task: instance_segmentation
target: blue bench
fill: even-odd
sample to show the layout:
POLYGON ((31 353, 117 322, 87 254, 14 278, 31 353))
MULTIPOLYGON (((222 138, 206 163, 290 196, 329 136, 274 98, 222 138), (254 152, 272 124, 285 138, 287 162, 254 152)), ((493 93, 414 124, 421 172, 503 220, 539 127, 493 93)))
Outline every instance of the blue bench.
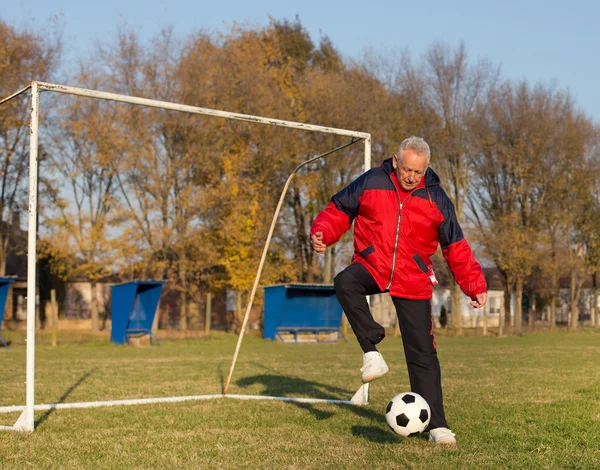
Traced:
MULTIPOLYGON (((3 318, 5 311, 6 301, 8 296, 10 284, 15 282, 15 278, 0 277, 0 329, 2 326, 3 318)), ((0 341, 4 346, 5 350, 9 350, 9 346, 3 337, 0 330, 0 341)))
MULTIPOLYGON (((288 283, 268 286, 263 287, 265 295, 264 302, 264 309, 263 338, 274 340, 283 340, 283 333, 292 334, 294 342, 299 342, 299 334, 316 334, 316 342, 322 342, 319 335, 325 333, 337 333, 337 340, 339 340, 342 317, 342 308, 337 299, 333 285, 328 284, 288 283)), ((291 342, 292 338, 286 335, 286 339, 291 342)))
POLYGON ((289 342, 280 335, 285 333, 292 334, 294 339, 293 343, 299 343, 299 334, 311 334, 315 335, 316 343, 331 343, 339 341, 340 337, 344 339, 346 343, 347 339, 343 334, 338 327, 319 327, 321 326, 313 327, 303 326, 299 327, 285 326, 276 327, 276 337, 283 342, 289 342), (335 340, 320 340, 320 334, 330 334, 332 333, 337 333, 337 336, 335 340))

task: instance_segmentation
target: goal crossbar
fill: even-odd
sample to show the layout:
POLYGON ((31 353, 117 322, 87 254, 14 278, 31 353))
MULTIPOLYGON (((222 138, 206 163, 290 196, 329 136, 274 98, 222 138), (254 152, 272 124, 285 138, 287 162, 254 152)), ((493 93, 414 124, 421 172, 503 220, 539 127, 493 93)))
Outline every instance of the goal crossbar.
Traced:
MULTIPOLYGON (((26 403, 24 407, 9 407, 13 412, 18 411, 22 412, 14 426, 0 426, 0 430, 35 431, 34 411, 38 408, 34 404, 35 360, 35 322, 37 231, 37 190, 38 168, 38 139, 40 106, 39 97, 41 91, 53 92, 169 110, 301 130, 350 137, 364 141, 364 167, 367 171, 371 165, 371 137, 369 133, 245 114, 212 109, 101 91, 38 81, 33 81, 30 85, 0 100, 1 105, 31 89, 30 138, 28 221, 27 277, 26 378, 26 403)), ((351 401, 335 400, 324 401, 354 404, 366 404, 368 399, 368 390, 361 387, 351 401)), ((227 395, 232 398, 284 400, 289 401, 314 400, 274 397, 227 395)), ((202 399, 185 397, 168 397, 143 399, 145 403, 153 403, 175 401, 186 399, 202 399)), ((105 403, 132 404, 141 400, 122 400, 113 402, 92 402, 104 404, 96 406, 111 406, 105 403)), ((39 405, 44 407, 65 408, 67 404, 39 405)), ((213 398, 218 396, 198 396, 213 398)))
POLYGON ((183 112, 264 124, 276 126, 323 133, 354 137, 362 139, 371 139, 370 134, 356 131, 284 120, 212 109, 143 98, 62 85, 40 82, 36 82, 40 91, 50 91, 112 101, 120 102, 156 108, 166 109, 183 112))

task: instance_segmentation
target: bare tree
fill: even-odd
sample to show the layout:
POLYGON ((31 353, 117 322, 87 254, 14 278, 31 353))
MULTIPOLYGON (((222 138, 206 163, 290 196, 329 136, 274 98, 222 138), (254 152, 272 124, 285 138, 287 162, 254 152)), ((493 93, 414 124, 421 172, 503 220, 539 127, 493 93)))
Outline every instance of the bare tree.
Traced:
MULTIPOLYGON (((568 224, 567 233, 574 233, 570 224, 568 199, 560 195, 571 194, 575 183, 573 170, 582 160, 589 137, 589 122, 574 110, 574 104, 569 95, 539 85, 532 88, 525 82, 514 85, 506 82, 490 95, 488 103, 470 126, 474 137, 476 182, 473 187, 470 202, 473 212, 481 211, 482 215, 478 222, 483 232, 488 253, 505 276, 505 294, 508 298, 513 284, 516 292, 515 329, 521 330, 521 305, 524 282, 533 270, 540 255, 540 234, 545 226, 549 227, 548 244, 552 250, 556 250, 556 235, 568 224)), ((510 318, 507 313, 506 322, 510 326, 510 318)))
MULTIPOLYGON (((425 136, 430 140, 434 157, 431 164, 439 174, 455 207, 458 219, 463 219, 467 195, 472 184, 471 171, 471 157, 472 153, 468 123, 472 120, 478 105, 486 100, 489 90, 495 86, 499 76, 499 70, 483 59, 473 65, 469 63, 468 56, 465 45, 461 44, 454 49, 443 43, 436 43, 429 48, 420 67, 415 68, 407 61, 404 68, 404 75, 401 86, 416 105, 420 103, 415 112, 427 112, 432 109, 437 118, 437 127, 430 128, 431 135, 425 136)), ((452 299, 452 325, 459 333, 462 331, 461 300, 463 294, 458 285, 454 284, 452 299)))
MULTIPOLYGON (((121 239, 111 230, 112 217, 111 208, 116 202, 114 198, 115 182, 114 164, 122 157, 125 138, 120 127, 117 106, 98 100, 69 98, 57 113, 55 133, 49 145, 51 164, 47 170, 57 177, 57 188, 52 205, 46 204, 44 225, 48 232, 42 242, 42 251, 48 254, 54 272, 69 280, 84 278, 91 282, 91 308, 92 330, 96 331, 100 329, 96 291, 97 282, 118 269, 117 249, 121 239)), ((91 87, 98 85, 91 81, 91 87)))

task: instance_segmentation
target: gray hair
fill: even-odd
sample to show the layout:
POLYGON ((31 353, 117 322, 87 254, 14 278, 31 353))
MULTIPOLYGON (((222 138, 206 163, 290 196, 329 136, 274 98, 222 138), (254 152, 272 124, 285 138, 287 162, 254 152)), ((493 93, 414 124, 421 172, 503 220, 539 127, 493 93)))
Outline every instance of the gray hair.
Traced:
POLYGON ((427 164, 430 164, 431 154, 430 149, 428 144, 423 138, 415 136, 410 136, 403 141, 400 145, 398 152, 398 157, 401 158, 402 156, 402 152, 407 148, 412 150, 418 154, 425 154, 427 157, 427 164))

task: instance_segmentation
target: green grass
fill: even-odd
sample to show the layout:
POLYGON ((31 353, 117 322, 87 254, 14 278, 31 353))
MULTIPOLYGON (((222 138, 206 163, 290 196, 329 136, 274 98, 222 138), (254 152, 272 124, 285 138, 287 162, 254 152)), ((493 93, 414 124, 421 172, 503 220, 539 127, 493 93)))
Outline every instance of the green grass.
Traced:
MULTIPOLYGON (((0 432, 0 468, 78 468, 139 469, 153 468, 310 469, 333 468, 485 469, 600 468, 600 332, 586 331, 575 333, 551 333, 509 337, 437 337, 447 416, 460 444, 452 449, 433 446, 422 437, 403 439, 390 432, 383 415, 389 398, 409 388, 400 339, 389 336, 380 347, 392 371, 371 386, 371 404, 361 407, 264 401, 216 400, 151 405, 36 412, 37 427, 34 433, 0 432)), ((147 397, 218 394, 226 377, 237 338, 226 334, 215 334, 204 340, 162 340, 162 347, 140 348, 111 346, 107 337, 59 336, 60 345, 52 349, 47 335, 39 335, 36 359, 36 403, 72 402, 147 397)), ((348 399, 360 385, 361 354, 356 342, 318 345, 272 343, 252 336, 245 338, 229 393, 348 399)), ((24 374, 25 346, 14 332, 11 351, 0 350, 0 406, 24 404, 24 374)), ((1 425, 13 425, 19 414, 0 414, 1 425)))

